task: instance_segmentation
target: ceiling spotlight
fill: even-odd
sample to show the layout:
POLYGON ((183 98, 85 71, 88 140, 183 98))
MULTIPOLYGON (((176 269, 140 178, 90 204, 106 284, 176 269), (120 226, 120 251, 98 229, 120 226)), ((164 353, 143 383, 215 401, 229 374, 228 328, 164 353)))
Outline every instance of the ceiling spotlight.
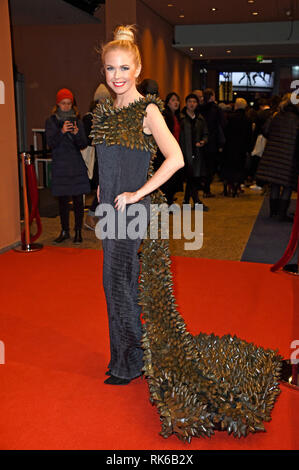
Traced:
POLYGON ((166 6, 170 7, 173 7, 173 4, 170 3, 166 6))
POLYGON ((226 50, 226 53, 230 54, 231 52, 231 50, 226 50))
POLYGON ((258 14, 258 12, 252 12, 252 15, 257 16, 258 14))
POLYGON ((194 48, 192 47, 190 47, 190 51, 194 51, 194 48))
POLYGON ((249 4, 253 4, 254 2, 254 0, 247 0, 249 4))
POLYGON ((218 11, 218 8, 213 7, 209 9, 211 10, 210 11, 214 12, 218 11))
POLYGON ((200 53, 200 57, 203 57, 203 55, 204 54, 200 53))
POLYGON ((178 16, 180 17, 178 18, 184 18, 185 17, 184 14, 182 14, 178 16))

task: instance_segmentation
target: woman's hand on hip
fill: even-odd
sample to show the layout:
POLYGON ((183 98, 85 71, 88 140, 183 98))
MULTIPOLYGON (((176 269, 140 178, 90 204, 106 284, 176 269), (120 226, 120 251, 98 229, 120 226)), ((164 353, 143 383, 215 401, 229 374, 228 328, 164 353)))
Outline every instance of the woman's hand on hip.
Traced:
POLYGON ((117 196, 114 201, 115 205, 115 208, 118 210, 124 211, 127 204, 132 204, 137 202, 141 199, 139 195, 137 190, 136 192, 125 192, 117 196))

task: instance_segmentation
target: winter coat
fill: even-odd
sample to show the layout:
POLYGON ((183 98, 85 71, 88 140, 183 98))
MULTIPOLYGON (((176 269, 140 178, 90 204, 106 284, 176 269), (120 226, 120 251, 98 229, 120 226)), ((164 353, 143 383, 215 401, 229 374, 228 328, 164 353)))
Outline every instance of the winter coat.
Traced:
POLYGON ((204 118, 207 124, 208 129, 209 139, 206 150, 210 153, 214 153, 218 152, 219 148, 223 147, 224 143, 223 136, 223 131, 226 125, 225 117, 223 112, 215 102, 210 102, 203 105, 200 105, 199 108, 201 114, 204 118))
POLYGON ((55 115, 52 115, 46 122, 45 126, 47 143, 52 151, 52 170, 51 191, 54 196, 69 196, 90 193, 90 186, 87 172, 87 168, 81 154, 80 149, 87 147, 87 139, 82 122, 79 120, 77 124, 79 132, 75 135, 67 131, 64 135, 61 131, 63 123, 59 121, 55 115))
POLYGON ((223 152, 223 158, 222 175, 225 180, 232 183, 242 182, 246 176, 245 171, 247 155, 251 150, 252 132, 252 124, 244 109, 238 109, 228 116, 228 121, 225 130, 225 135, 226 141, 223 152))
POLYGON ((255 126, 253 138, 255 138, 256 139, 258 135, 262 133, 264 125, 271 116, 273 113, 274 112, 270 109, 272 108, 266 108, 266 109, 258 111, 255 120, 255 126))
POLYGON ((298 165, 299 157, 299 148, 298 144, 299 134, 299 112, 297 106, 290 104, 273 117, 266 135, 267 141, 266 146, 257 170, 257 178, 268 183, 278 184, 295 189, 297 188, 298 165))
POLYGON ((204 161, 205 148, 208 141, 208 129, 204 118, 200 115, 194 118, 194 141, 192 146, 192 120, 187 114, 182 116, 181 124, 180 143, 186 166, 187 177, 201 177, 206 175, 206 171, 204 161), (195 152, 193 152, 194 144, 203 140, 205 141, 205 145, 202 147, 195 147, 195 152))

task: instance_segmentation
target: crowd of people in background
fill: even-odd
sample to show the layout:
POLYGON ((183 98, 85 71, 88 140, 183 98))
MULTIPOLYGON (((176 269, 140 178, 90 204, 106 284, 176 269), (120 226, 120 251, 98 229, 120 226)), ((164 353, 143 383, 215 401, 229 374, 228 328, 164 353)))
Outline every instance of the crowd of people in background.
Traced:
POLYGON ((299 133, 299 106, 292 102, 290 93, 281 97, 276 95, 269 98, 260 98, 257 103, 257 108, 249 105, 245 98, 238 98, 232 103, 217 103, 214 90, 209 88, 203 90, 195 90, 185 98, 184 106, 180 112, 181 102, 180 97, 174 92, 167 95, 165 102, 165 121, 180 143, 185 160, 185 167, 181 173, 181 178, 174 177, 163 188, 169 204, 173 203, 176 192, 182 191, 182 180, 186 182, 183 204, 188 204, 191 196, 193 203, 193 209, 197 209, 202 202, 204 211, 210 210, 199 198, 199 191, 203 191, 203 198, 216 197, 211 191, 211 184, 216 174, 223 185, 222 196, 227 197, 236 197, 243 193, 245 186, 262 194, 269 192, 269 216, 281 221, 293 222, 293 218, 287 214, 292 194, 297 188, 299 153, 298 141, 299 133))
MULTIPOLYGON (((196 210, 202 207, 205 212, 210 209, 200 198, 200 191, 204 199, 216 197, 210 188, 216 174, 223 185, 222 197, 239 197, 246 187, 264 194, 267 190, 269 194, 269 216, 281 221, 293 221, 287 213, 293 191, 297 189, 299 150, 298 146, 299 126, 299 106, 291 102, 291 94, 258 99, 258 108, 250 106, 244 98, 238 98, 232 103, 217 103, 214 89, 208 88, 204 90, 194 90, 182 100, 176 92, 169 92, 164 101, 164 117, 168 127, 180 145, 185 159, 185 167, 173 175, 161 188, 169 205, 177 201, 176 194, 183 191, 183 205, 192 202, 191 209, 196 210)), ((97 160, 89 137, 92 124, 92 112, 97 104, 111 96, 104 84, 100 84, 96 92, 88 113, 80 121, 73 94, 64 88, 57 93, 55 109, 46 124, 46 135, 48 144, 52 151, 53 164, 52 171, 52 195, 58 196, 61 224, 61 232, 54 243, 60 243, 70 237, 69 230, 68 202, 72 196, 75 215, 75 243, 82 243, 83 207, 83 195, 94 190, 94 198, 84 221, 85 229, 94 230, 96 223, 95 210, 98 203, 96 191, 98 183, 98 173, 97 160), (68 135, 69 139, 63 139, 64 134, 68 135)), ((144 95, 149 94, 159 95, 158 85, 154 80, 146 79, 139 86, 139 92, 144 95)), ((154 163, 155 169, 159 168, 164 158, 159 148, 154 163)))

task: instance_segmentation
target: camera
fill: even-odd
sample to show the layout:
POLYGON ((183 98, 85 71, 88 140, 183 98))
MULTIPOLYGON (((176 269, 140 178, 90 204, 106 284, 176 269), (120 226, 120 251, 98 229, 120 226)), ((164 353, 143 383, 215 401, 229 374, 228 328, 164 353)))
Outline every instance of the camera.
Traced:
POLYGON ((75 123, 77 123, 77 121, 76 117, 70 117, 65 120, 68 121, 72 124, 73 128, 74 128, 75 123))
POLYGON ((77 118, 72 116, 66 119, 66 121, 68 121, 72 123, 74 126, 74 122, 75 124, 77 122, 77 118))
POLYGON ((72 129, 73 127, 72 131, 74 128, 75 123, 77 123, 77 118, 74 116, 68 116, 70 117, 66 117, 64 121, 62 123, 62 127, 66 121, 67 121, 72 124, 72 129))

